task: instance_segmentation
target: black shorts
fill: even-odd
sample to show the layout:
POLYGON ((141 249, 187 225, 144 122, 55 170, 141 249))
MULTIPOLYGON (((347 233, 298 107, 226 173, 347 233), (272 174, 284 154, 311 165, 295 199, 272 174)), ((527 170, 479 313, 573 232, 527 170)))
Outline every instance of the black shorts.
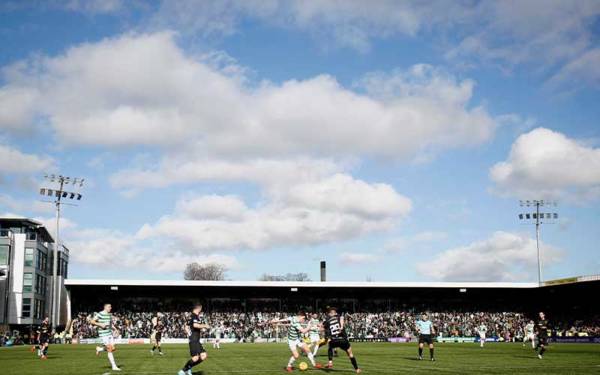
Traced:
POLYGON ((424 343, 429 344, 433 344, 433 339, 430 334, 420 334, 419 337, 419 344, 424 343))
POLYGON ((41 336, 40 334, 38 341, 40 345, 42 345, 48 343, 49 343, 49 336, 47 335, 42 334, 41 336))
POLYGON ((350 342, 346 339, 332 339, 329 343, 329 348, 333 349, 338 348, 343 349, 341 350, 347 351, 351 348, 350 342))
POLYGON ((160 342, 162 338, 162 334, 160 333, 156 333, 155 336, 155 341, 160 342))
POLYGON ((199 341, 189 342, 190 354, 192 357, 194 356, 201 355, 199 354, 203 353, 207 351, 204 349, 202 344, 199 341))
POLYGON ((548 337, 546 336, 538 336, 538 341, 539 345, 549 346, 547 345, 549 345, 548 341, 548 337))

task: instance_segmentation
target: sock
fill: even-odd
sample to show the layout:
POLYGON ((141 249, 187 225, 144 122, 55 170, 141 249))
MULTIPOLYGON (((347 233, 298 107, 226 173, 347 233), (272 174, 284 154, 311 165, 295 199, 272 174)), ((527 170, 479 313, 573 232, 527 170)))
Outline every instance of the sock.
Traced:
POLYGON ((96 350, 99 352, 101 352, 105 350, 105 348, 103 347, 96 347, 96 350))
POLYGON ((202 359, 198 359, 197 361, 193 361, 191 358, 186 364, 183 369, 183 371, 185 371, 189 370, 193 367, 197 365, 202 362, 202 359))
POLYGON ((115 362, 114 357, 112 352, 108 352, 108 358, 110 363, 113 368, 116 368, 117 366, 115 362))
POLYGON ((313 350, 313 356, 316 356, 317 352, 318 352, 319 346, 318 344, 315 344, 313 350))
POLYGON ((358 365, 356 360, 355 357, 350 357, 350 360, 355 370, 358 369, 358 365))
POLYGON ((418 351, 419 357, 422 357, 423 349, 424 348, 419 347, 418 351))
POLYGON ((432 348, 429 349, 430 354, 430 358, 433 358, 434 356, 434 349, 432 348))
POLYGON ((159 345, 158 348, 159 353, 162 353, 162 349, 159 345))
POLYGON ((154 352, 156 348, 156 346, 153 346, 151 351, 154 352))
POLYGON ((287 367, 291 367, 295 361, 295 360, 294 356, 291 356, 288 362, 288 363, 287 367))
POLYGON ((307 354, 309 360, 313 366, 317 365, 315 363, 314 357, 312 353, 312 352, 309 351, 307 354))
POLYGON ((48 351, 48 347, 45 347, 43 350, 43 355, 46 356, 47 356, 48 351))
POLYGON ((330 348, 328 350, 328 357, 329 361, 332 361, 333 357, 333 350, 334 349, 330 348))
POLYGON ((545 347, 542 346, 539 352, 539 355, 543 355, 543 354, 545 351, 546 350, 545 347))

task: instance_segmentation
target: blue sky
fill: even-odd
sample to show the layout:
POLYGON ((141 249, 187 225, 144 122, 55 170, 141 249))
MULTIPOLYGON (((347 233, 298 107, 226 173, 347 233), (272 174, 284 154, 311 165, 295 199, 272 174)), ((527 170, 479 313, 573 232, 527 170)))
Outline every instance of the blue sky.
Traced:
POLYGON ((81 205, 64 209, 63 240, 72 252, 72 278, 179 278, 188 261, 225 263, 230 279, 252 280, 264 273, 306 272, 317 280, 319 260, 328 260, 330 280, 423 281, 427 280, 530 281, 537 279, 534 227, 518 222, 519 199, 557 200, 561 219, 542 228, 545 278, 600 273, 598 218, 600 213, 600 105, 600 6, 594 1, 465 2, 319 1, 131 2, 115 1, 3 2, 0 6, 0 214, 35 217, 52 227, 52 208, 36 197, 45 171, 86 178, 81 205))

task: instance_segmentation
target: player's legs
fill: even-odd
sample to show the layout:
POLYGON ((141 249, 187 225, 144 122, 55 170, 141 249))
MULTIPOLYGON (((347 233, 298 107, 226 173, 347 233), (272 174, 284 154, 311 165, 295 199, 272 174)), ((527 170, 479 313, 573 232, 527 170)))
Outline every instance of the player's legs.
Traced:
POLYGON ((186 363, 183 368, 179 371, 179 375, 184 375, 187 373, 191 373, 191 369, 195 366, 199 364, 207 359, 207 354, 202 345, 203 344, 197 343, 190 343, 190 350, 191 358, 186 363))
POLYGON ((546 350, 547 340, 545 337, 543 337, 538 338, 538 345, 536 349, 538 352, 538 358, 541 359, 542 359, 543 355, 546 350))
POLYGON ((418 348, 418 357, 421 361, 423 358, 422 356, 423 352, 424 343, 421 341, 420 343, 419 341, 418 348))
POLYGON ((480 347, 484 347, 485 339, 485 335, 480 335, 480 347))
POLYGON ((311 342, 313 356, 316 356, 319 348, 320 347, 319 343, 319 339, 312 339, 311 342))
POLYGON ((351 347, 349 343, 348 342, 348 346, 345 350, 352 364, 354 369, 355 369, 356 373, 360 373, 361 371, 361 370, 358 366, 356 358, 355 358, 351 347))
POLYGON ((292 367, 295 361, 299 358, 299 354, 297 350, 296 342, 292 342, 294 346, 290 345, 289 344, 291 351, 291 357, 290 357, 287 365, 286 368, 287 372, 292 371, 292 367))
POLYGON ((436 360, 434 358, 434 347, 433 342, 430 342, 429 344, 430 360, 432 361, 436 360))
POLYGON ((535 336, 532 335, 530 338, 532 349, 535 349, 535 336))
POLYGON ((321 367, 320 364, 317 364, 314 359, 314 356, 308 344, 302 342, 300 346, 301 348, 307 356, 309 360, 313 366, 314 367, 320 368, 321 367))
POLYGON ((104 337, 102 338, 105 349, 106 348, 108 359, 111 365, 113 371, 120 371, 120 369, 117 365, 114 358, 114 354, 113 354, 116 350, 112 337, 104 337))

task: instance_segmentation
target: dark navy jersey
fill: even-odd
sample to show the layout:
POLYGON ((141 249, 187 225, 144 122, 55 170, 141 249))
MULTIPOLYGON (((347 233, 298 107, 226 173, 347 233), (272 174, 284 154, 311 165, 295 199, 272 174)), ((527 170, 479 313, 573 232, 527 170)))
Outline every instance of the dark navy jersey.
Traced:
POLYGON ((194 324, 203 324, 203 322, 199 314, 196 314, 192 313, 189 323, 189 326, 191 334, 189 339, 196 342, 200 340, 200 337, 201 329, 194 327, 194 324))
POLYGON ((327 317, 324 323, 325 335, 328 338, 332 340, 347 339, 347 336, 345 330, 342 326, 339 315, 336 315, 327 317))
POLYGON ((38 332, 42 335, 49 335, 51 331, 51 327, 49 323, 47 323, 43 322, 40 326, 38 332))
POLYGON ((548 333, 548 321, 545 319, 541 319, 539 320, 538 320, 535 327, 537 336, 540 337, 547 337, 548 333))

